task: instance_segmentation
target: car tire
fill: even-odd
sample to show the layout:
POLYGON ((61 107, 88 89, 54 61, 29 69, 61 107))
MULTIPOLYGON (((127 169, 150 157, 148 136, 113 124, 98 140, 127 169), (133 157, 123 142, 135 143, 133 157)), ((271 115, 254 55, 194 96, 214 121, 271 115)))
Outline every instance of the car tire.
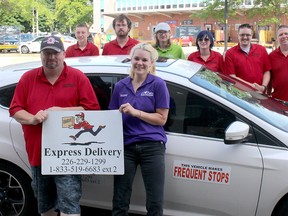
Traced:
POLYGON ((38 215, 37 213, 36 202, 31 185, 31 178, 22 170, 13 164, 1 161, 0 164, 0 215, 7 216, 34 216, 38 215))
POLYGON ((22 46, 21 49, 21 53, 26 54, 28 54, 30 52, 28 47, 26 46, 22 46))
POLYGON ((286 195, 286 196, 282 198, 278 204, 276 206, 271 215, 272 216, 288 216, 288 195, 286 195))

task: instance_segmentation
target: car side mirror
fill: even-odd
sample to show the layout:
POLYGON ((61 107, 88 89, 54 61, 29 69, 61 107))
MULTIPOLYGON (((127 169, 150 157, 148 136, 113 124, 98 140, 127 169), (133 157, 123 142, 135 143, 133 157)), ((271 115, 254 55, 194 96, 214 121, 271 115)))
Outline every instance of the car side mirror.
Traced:
POLYGON ((224 143, 227 144, 237 144, 242 143, 247 141, 247 139, 249 132, 249 125, 245 123, 238 121, 236 121, 234 122, 228 126, 225 132, 225 136, 224 143))

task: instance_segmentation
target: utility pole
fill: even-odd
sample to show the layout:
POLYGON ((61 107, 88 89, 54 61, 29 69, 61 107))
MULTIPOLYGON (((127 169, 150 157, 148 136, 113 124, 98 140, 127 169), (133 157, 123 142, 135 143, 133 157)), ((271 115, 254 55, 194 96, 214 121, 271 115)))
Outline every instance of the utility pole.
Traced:
POLYGON ((225 0, 225 4, 224 15, 224 19, 225 25, 224 23, 225 28, 224 31, 225 31, 224 46, 224 51, 227 51, 228 37, 228 5, 227 1, 229 0, 225 0))
POLYGON ((35 9, 33 6, 32 11, 32 33, 35 34, 35 9))

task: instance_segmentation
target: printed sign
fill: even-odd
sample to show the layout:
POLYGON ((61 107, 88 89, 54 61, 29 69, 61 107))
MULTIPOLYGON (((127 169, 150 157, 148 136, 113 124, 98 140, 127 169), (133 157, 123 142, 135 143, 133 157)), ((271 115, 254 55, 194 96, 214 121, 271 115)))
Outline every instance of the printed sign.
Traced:
POLYGON ((208 164, 194 163, 196 162, 181 161, 175 160, 173 164, 173 177, 181 179, 199 181, 213 183, 222 184, 226 184, 226 185, 230 184, 231 172, 231 167, 223 166, 208 164))
POLYGON ((42 174, 60 175, 69 174, 124 174, 123 130, 122 125, 122 118, 121 113, 117 110, 113 110, 109 111, 51 111, 47 120, 43 123, 42 138, 42 174))

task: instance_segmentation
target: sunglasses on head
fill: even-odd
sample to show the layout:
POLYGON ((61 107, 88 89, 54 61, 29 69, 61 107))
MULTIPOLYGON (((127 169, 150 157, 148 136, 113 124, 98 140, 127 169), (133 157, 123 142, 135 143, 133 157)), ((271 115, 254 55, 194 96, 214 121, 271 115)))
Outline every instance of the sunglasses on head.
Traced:
POLYGON ((211 40, 208 38, 201 38, 197 40, 201 42, 203 41, 207 42, 207 41, 211 40))

